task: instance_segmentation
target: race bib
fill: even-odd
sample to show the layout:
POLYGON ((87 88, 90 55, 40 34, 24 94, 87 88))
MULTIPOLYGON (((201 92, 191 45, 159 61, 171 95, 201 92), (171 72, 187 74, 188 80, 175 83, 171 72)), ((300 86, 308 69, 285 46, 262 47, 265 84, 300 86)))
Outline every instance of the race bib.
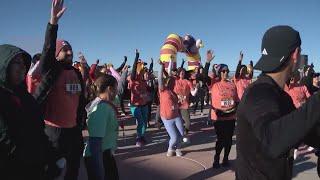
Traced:
POLYGON ((222 99, 221 102, 221 107, 224 108, 229 108, 233 107, 235 103, 233 99, 222 99))
POLYGON ((81 92, 82 91, 81 86, 80 84, 66 84, 66 92, 72 94, 76 94, 81 92))

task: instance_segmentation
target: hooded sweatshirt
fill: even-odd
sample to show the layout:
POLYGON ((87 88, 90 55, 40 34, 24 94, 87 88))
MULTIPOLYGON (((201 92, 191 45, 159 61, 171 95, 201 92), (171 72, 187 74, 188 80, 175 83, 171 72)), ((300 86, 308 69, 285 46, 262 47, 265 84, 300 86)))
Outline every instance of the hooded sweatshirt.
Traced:
POLYGON ((49 160, 49 154, 53 151, 47 137, 44 132, 44 124, 43 117, 40 110, 40 107, 32 96, 27 91, 25 83, 23 83, 17 87, 9 87, 7 80, 7 70, 11 60, 18 54, 23 54, 25 58, 25 63, 27 70, 30 66, 31 62, 31 56, 21 49, 11 45, 0 45, 0 127, 0 166, 1 178, 6 177, 12 179, 21 177, 23 179, 29 179, 33 177, 27 176, 33 173, 39 173, 43 170, 44 166, 49 160))

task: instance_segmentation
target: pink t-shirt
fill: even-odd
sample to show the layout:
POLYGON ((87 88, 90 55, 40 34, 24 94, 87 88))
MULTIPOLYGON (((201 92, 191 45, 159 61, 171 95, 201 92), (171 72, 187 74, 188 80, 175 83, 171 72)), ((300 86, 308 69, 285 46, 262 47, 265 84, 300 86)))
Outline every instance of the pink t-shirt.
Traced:
POLYGON ((235 78, 234 76, 234 81, 236 86, 239 100, 241 100, 242 97, 246 88, 249 86, 252 81, 252 79, 250 78, 235 78))
POLYGON ((74 70, 64 70, 61 74, 50 93, 48 97, 45 114, 45 123, 51 126, 63 128, 71 128, 76 126, 77 122, 76 120, 77 116, 77 111, 79 103, 79 99, 81 92, 81 85, 77 75, 74 70))
POLYGON ((174 88, 174 92, 177 94, 179 101, 180 107, 178 108, 183 109, 188 109, 189 107, 189 98, 191 91, 193 88, 192 84, 189 80, 185 79, 176 79, 174 88))
POLYGON ((137 79, 138 80, 133 80, 129 79, 129 88, 131 92, 131 104, 138 106, 146 105, 150 100, 150 95, 147 87, 147 83, 146 81, 137 79))
POLYGON ((296 108, 298 108, 303 104, 306 102, 307 98, 311 97, 310 96, 310 94, 306 87, 306 86, 295 84, 289 84, 289 86, 286 85, 284 89, 290 96, 291 97, 296 108))
POLYGON ((179 117, 179 109, 178 98, 175 93, 174 94, 171 90, 165 89, 163 91, 159 90, 160 102, 160 116, 165 119, 168 120, 175 119, 173 118, 179 117))
MULTIPOLYGON (((211 99, 212 107, 215 109, 221 110, 226 111, 224 110, 229 110, 235 107, 237 102, 239 102, 236 86, 232 82, 228 81, 220 81, 213 84, 211 90, 211 99)), ((234 120, 235 118, 235 113, 229 116, 223 117, 218 117, 215 111, 213 109, 211 112, 211 119, 214 120, 234 120)))

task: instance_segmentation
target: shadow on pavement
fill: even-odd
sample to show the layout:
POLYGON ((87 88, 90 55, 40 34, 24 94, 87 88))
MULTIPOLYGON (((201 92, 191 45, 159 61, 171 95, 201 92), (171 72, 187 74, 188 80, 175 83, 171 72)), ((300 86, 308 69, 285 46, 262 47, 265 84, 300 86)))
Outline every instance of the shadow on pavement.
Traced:
POLYGON ((230 168, 226 168, 222 167, 218 169, 213 169, 212 167, 203 171, 201 171, 190 176, 184 179, 189 180, 207 179, 223 173, 230 170, 234 171, 234 168, 235 160, 230 160, 231 167, 230 168))

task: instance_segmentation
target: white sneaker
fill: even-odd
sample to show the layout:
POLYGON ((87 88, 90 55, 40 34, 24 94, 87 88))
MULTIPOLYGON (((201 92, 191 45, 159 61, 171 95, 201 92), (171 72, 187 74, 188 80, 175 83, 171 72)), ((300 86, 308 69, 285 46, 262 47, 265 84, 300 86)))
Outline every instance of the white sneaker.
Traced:
POLYGON ((168 150, 166 156, 168 157, 170 157, 174 156, 175 151, 173 150, 168 150))
POLYGON ((183 156, 183 152, 182 154, 181 149, 176 149, 175 154, 176 152, 176 156, 180 157, 183 156))
POLYGON ((298 150, 296 149, 294 149, 294 159, 295 161, 298 155, 298 150))
POLYGON ((309 152, 314 150, 314 148, 310 146, 309 146, 307 150, 309 151, 309 152))

